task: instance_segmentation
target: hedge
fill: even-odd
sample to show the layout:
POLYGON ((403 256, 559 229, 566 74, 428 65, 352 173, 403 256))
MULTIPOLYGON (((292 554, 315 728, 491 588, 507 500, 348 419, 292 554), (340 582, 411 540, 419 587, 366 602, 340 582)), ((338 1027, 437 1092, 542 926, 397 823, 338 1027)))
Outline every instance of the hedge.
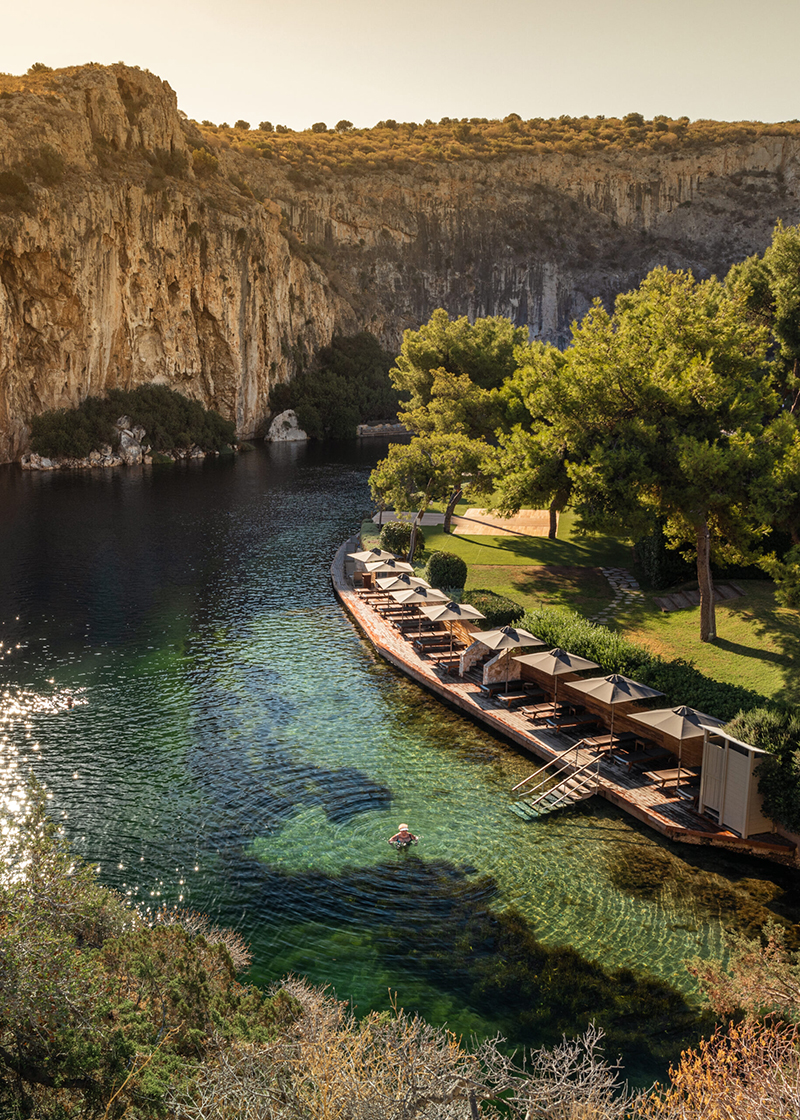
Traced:
POLYGON ((471 605, 482 612, 485 616, 485 622, 479 624, 486 629, 492 629, 504 626, 512 626, 519 622, 525 612, 524 607, 512 600, 487 589, 470 589, 463 592, 461 602, 471 605))

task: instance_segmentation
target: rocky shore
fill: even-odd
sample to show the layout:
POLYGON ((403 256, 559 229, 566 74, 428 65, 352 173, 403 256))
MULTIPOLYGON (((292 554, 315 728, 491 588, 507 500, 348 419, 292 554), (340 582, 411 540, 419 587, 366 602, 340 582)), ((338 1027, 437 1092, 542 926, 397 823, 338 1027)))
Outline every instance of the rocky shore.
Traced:
POLYGON ((108 442, 84 458, 78 458, 66 456, 48 457, 31 452, 25 454, 19 459, 22 470, 50 471, 64 469, 111 468, 125 465, 134 466, 170 460, 175 461, 204 458, 218 452, 207 452, 195 444, 189 448, 177 448, 170 451, 153 453, 144 428, 133 424, 129 417, 123 416, 116 421, 115 428, 119 434, 118 445, 115 450, 108 442))

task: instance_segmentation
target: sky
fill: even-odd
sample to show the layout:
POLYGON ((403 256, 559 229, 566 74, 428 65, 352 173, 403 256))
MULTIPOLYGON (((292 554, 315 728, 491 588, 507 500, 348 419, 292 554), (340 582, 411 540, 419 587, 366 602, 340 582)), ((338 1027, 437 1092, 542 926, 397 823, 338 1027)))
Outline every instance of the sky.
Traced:
POLYGON ((800 33, 800 0, 458 0, 202 0, 137 0, 136 4, 99 0, 39 0, 32 6, 5 2, 0 39, 0 71, 21 75, 36 60, 52 67, 123 61, 157 73, 177 91, 179 107, 195 120, 270 122, 302 130, 321 120, 331 127, 343 118, 365 128, 384 118, 420 122, 445 116, 501 118, 514 111, 524 117, 643 114, 773 122, 800 118, 800 91, 796 59, 800 33))

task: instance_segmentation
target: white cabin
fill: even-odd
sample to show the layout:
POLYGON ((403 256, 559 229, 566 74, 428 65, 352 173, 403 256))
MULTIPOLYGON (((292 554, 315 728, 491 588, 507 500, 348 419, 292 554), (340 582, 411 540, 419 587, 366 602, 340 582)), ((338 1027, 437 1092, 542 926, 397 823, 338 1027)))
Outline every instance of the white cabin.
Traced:
POLYGON ((706 727, 704 731, 703 757, 698 809, 717 823, 744 838, 761 833, 774 831, 773 822, 763 814, 761 796, 758 791, 758 779, 754 771, 768 752, 739 741, 719 729, 706 727))

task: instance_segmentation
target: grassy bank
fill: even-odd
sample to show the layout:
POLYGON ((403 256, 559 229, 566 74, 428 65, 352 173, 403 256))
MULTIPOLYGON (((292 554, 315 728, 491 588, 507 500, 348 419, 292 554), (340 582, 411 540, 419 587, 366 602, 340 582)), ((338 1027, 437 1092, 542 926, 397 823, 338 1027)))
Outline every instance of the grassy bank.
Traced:
MULTIPOLYGON (((713 644, 699 642, 699 608, 665 613, 654 603, 658 593, 644 591, 610 626, 668 660, 683 659, 714 680, 751 689, 769 698, 800 705, 800 682, 796 669, 800 656, 800 612, 778 606, 769 580, 737 581, 746 593, 742 598, 717 604, 718 640, 713 644)), ((444 535, 440 526, 424 527, 427 552, 439 549, 456 553, 469 565, 467 588, 486 588, 515 600, 529 610, 544 606, 571 609, 588 618, 595 616, 614 596, 600 567, 631 567, 631 544, 612 537, 586 537, 577 533, 574 520, 568 513, 561 517, 558 540, 534 537, 444 535)), ((364 534, 377 540, 377 527, 367 521, 364 534)))

